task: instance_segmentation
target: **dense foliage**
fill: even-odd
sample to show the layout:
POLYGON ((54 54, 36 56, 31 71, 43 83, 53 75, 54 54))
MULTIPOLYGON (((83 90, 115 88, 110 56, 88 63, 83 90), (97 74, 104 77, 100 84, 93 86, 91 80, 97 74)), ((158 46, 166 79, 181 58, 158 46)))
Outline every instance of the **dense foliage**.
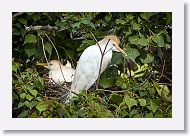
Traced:
POLYGON ((172 17, 171 13, 151 13, 147 12, 145 13, 19 13, 13 13, 12 34, 12 55, 13 97, 13 117, 65 117, 91 117, 104 118, 102 117, 133 118, 141 117, 150 118, 155 118, 159 117, 164 118, 172 117, 172 87, 171 83, 172 79, 172 29, 172 17), (112 59, 111 64, 101 76, 98 91, 93 88, 89 91, 84 91, 70 103, 66 104, 46 96, 44 92, 47 88, 43 75, 48 72, 36 66, 36 62, 45 62, 43 46, 48 60, 59 59, 54 46, 58 49, 59 57, 65 63, 67 59, 71 62, 73 67, 75 67, 80 56, 84 49, 91 45, 96 43, 93 34, 98 41, 108 34, 116 34, 121 40, 121 46, 128 55, 129 61, 125 60, 122 55, 118 53, 114 53, 112 59), (53 31, 47 30, 28 31, 26 28, 32 26, 49 26, 57 28, 53 31))

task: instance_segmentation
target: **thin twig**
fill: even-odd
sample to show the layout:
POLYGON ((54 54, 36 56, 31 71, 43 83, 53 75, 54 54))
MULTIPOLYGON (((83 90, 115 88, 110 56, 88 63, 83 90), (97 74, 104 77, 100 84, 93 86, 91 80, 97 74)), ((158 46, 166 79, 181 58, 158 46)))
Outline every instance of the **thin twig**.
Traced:
MULTIPOLYGON (((98 89, 98 86, 99 84, 101 71, 103 59, 105 54, 106 49, 110 40, 111 39, 109 39, 105 47, 103 53, 102 51, 101 59, 100 63, 99 70, 98 78, 96 84, 96 89, 98 89)), ((101 48, 100 49, 101 51, 101 48)))
POLYGON ((125 59, 124 57, 123 64, 123 73, 125 76, 126 71, 125 64, 125 59))
POLYGON ((58 52, 54 44, 47 34, 45 34, 46 36, 53 46, 56 52, 58 59, 59 60, 60 60, 58 52))
POLYGON ((62 86, 58 84, 53 80, 50 78, 55 84, 61 88, 66 90, 67 91, 72 93, 78 96, 80 95, 76 93, 72 91, 70 91, 72 90, 64 86, 62 86))
POLYGON ((93 33, 89 30, 91 34, 96 42, 100 50, 102 56, 103 53, 99 44, 96 38, 93 33))
POLYGON ((171 82, 173 81, 165 75, 163 73, 163 77, 164 77, 170 81, 171 82))
POLYGON ((52 32, 54 31, 58 31, 60 29, 56 26, 49 26, 51 25, 43 26, 34 26, 30 25, 32 26, 27 27, 29 26, 25 26, 25 30, 30 31, 44 30, 52 32))
POLYGON ((38 35, 41 39, 42 43, 43 51, 45 59, 49 67, 49 63, 45 52, 45 48, 44 44, 43 39, 39 33, 38 35))
POLYGON ((70 55, 64 47, 60 46, 57 46, 63 49, 67 54, 71 62, 71 64, 74 68, 74 61, 73 63, 72 59, 70 55))
POLYGON ((165 59, 164 62, 162 69, 161 74, 157 82, 159 82, 163 75, 163 74, 165 67, 165 59))
POLYGON ((63 73, 60 63, 60 58, 57 50, 54 44, 50 38, 47 34, 45 34, 46 36, 49 40, 53 46, 57 54, 57 55, 59 62, 59 67, 61 71, 61 73, 65 81, 66 81, 64 76, 63 73))
POLYGON ((165 85, 172 86, 172 84, 168 83, 156 83, 160 85, 165 85))

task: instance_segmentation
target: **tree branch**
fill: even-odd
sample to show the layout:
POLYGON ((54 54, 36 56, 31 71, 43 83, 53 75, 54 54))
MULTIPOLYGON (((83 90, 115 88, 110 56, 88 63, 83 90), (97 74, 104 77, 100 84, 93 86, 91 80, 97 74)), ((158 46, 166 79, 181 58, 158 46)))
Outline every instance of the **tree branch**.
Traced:
POLYGON ((25 26, 25 30, 30 31, 34 31, 41 30, 52 31, 50 32, 54 31, 58 31, 60 29, 56 26, 49 26, 51 25, 43 26, 34 26, 30 25, 32 26, 27 27, 29 26, 25 26))
POLYGON ((14 14, 13 13, 12 18, 14 18, 23 14, 25 13, 23 12, 18 12, 14 14))
MULTIPOLYGON (((101 51, 102 52, 101 57, 101 59, 100 64, 98 77, 96 85, 96 89, 98 89, 99 82, 100 78, 101 70, 103 59, 103 58, 105 54, 106 49, 110 40, 111 39, 109 39, 105 47, 103 52, 101 51)), ((99 48, 100 50, 102 49, 100 48, 99 48)), ((98 46, 100 46, 99 44, 98 46)))

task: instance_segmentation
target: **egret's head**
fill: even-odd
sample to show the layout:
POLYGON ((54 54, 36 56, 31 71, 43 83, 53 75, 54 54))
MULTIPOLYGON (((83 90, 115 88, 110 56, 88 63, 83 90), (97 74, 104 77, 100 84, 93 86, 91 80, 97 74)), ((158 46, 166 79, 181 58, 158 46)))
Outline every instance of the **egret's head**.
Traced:
POLYGON ((52 60, 49 62, 49 66, 48 63, 38 63, 35 65, 43 66, 48 69, 50 70, 59 69, 60 67, 60 65, 62 65, 60 61, 56 60, 52 60))
POLYGON ((118 52, 120 52, 126 55, 128 55, 118 46, 120 45, 120 41, 118 37, 115 35, 107 35, 109 36, 105 36, 105 38, 103 40, 108 42, 109 39, 110 41, 111 42, 113 47, 111 47, 112 50, 118 52))

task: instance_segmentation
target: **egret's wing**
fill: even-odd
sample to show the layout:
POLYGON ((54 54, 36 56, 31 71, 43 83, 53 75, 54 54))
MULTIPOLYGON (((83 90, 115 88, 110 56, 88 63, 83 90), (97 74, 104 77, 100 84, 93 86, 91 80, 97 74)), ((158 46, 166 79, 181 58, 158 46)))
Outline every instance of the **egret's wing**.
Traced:
POLYGON ((98 48, 98 46, 90 46, 83 52, 80 58, 76 68, 74 78, 71 89, 75 92, 78 93, 79 93, 80 90, 89 89, 94 83, 97 79, 99 71, 99 63, 101 58, 101 54, 98 48))

